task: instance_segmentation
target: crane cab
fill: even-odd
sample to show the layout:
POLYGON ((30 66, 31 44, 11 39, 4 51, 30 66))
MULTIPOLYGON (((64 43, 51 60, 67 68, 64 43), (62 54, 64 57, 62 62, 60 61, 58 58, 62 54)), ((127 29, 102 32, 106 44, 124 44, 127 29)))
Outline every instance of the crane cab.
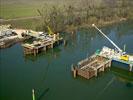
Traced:
POLYGON ((122 55, 120 58, 121 60, 128 61, 129 59, 129 55, 122 55))

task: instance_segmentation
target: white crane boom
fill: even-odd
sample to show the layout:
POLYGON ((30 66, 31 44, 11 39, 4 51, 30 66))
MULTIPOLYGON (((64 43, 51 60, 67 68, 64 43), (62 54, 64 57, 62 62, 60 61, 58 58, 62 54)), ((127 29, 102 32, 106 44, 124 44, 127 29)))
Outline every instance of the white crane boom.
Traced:
POLYGON ((92 24, 92 26, 96 28, 101 34, 113 44, 118 50, 118 51, 122 53, 122 50, 110 39, 98 28, 95 24, 92 24))

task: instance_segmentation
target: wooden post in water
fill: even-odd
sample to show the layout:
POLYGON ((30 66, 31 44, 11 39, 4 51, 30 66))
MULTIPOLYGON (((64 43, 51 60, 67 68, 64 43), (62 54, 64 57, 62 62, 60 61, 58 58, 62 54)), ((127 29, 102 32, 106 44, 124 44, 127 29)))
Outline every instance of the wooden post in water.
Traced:
POLYGON ((52 49, 54 44, 54 43, 52 41, 51 46, 52 49))
POLYGON ((67 44, 66 40, 63 41, 65 47, 67 44))
POLYGON ((35 93, 33 88, 32 91, 32 100, 35 100, 35 93))
POLYGON ((43 51, 46 51, 46 46, 44 46, 43 49, 43 51))
POLYGON ((76 73, 77 75, 76 70, 72 64, 71 69, 73 71, 73 75, 75 79, 76 77, 76 73))
POLYGON ((124 53, 126 49, 126 45, 124 43, 124 53))
POLYGON ((111 67, 112 61, 112 59, 109 63, 109 67, 111 67))
POLYGON ((35 57, 36 55, 36 49, 33 49, 34 55, 35 57))
POLYGON ((133 65, 131 63, 129 66, 129 71, 133 71, 132 70, 133 65))
POLYGON ((76 70, 77 69, 74 69, 73 72, 74 78, 76 78, 76 73, 77 75, 76 70))
POLYGON ((74 70, 73 63, 71 66, 71 71, 73 71, 74 70))
POLYGON ((38 53, 38 47, 37 49, 37 55, 38 53))
POLYGON ((105 65, 102 66, 102 70, 104 73, 104 69, 105 65))
POLYGON ((95 70, 95 77, 97 77, 97 72, 99 71, 95 70))

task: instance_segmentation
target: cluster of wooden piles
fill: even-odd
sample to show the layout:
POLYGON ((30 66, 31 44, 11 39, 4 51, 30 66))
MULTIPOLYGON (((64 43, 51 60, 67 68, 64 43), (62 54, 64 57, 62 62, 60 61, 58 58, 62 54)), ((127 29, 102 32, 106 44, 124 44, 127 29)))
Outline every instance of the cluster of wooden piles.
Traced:
POLYGON ((50 38, 52 39, 43 39, 35 41, 34 42, 30 44, 28 43, 22 44, 22 45, 24 49, 24 53, 25 55, 32 54, 35 56, 40 52, 42 51, 46 51, 47 49, 52 48, 56 45, 54 44, 59 44, 62 40, 62 38, 59 38, 59 37, 55 39, 50 38))
POLYGON ((51 41, 42 41, 37 43, 31 44, 27 44, 29 43, 22 44, 22 45, 24 49, 24 53, 25 55, 30 54, 34 54, 35 55, 39 53, 41 51, 46 51, 48 47, 49 48, 53 48, 53 44, 55 44, 51 41))
POLYGON ((105 70, 106 68, 111 67, 111 60, 108 59, 104 57, 99 56, 94 54, 93 56, 92 54, 92 56, 81 61, 75 66, 72 65, 72 69, 74 77, 76 77, 76 75, 82 76, 83 77, 87 79, 89 79, 93 77, 98 75, 98 73, 105 70))

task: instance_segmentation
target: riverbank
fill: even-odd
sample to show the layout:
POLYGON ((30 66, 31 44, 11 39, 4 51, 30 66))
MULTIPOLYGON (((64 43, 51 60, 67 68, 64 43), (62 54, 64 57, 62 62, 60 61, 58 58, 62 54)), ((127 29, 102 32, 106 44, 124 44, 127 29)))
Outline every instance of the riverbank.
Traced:
MULTIPOLYGON (((0 21, 2 22, 0 24, 11 24, 13 28, 28 29, 30 29, 38 31, 44 31, 42 26, 41 19, 38 15, 37 17, 29 17, 14 19, 0 21)), ((118 18, 113 20, 107 21, 101 20, 97 21, 99 20, 90 20, 92 19, 88 20, 88 21, 87 23, 83 23, 79 25, 66 25, 65 29, 63 30, 62 28, 62 32, 73 33, 78 29, 84 28, 86 29, 92 27, 93 22, 94 23, 98 26, 100 27, 107 26, 113 24, 122 22, 130 20, 133 20, 133 19, 129 18, 131 19, 127 18, 118 18)))
POLYGON ((126 21, 133 20, 133 19, 123 18, 118 18, 113 20, 107 21, 102 21, 104 20, 96 21, 87 21, 91 23, 84 23, 80 25, 76 26, 72 25, 71 26, 67 26, 66 32, 71 33, 72 31, 72 33, 76 31, 78 29, 87 29, 93 26, 91 25, 94 23, 99 27, 103 27, 117 23, 125 22, 126 21))

